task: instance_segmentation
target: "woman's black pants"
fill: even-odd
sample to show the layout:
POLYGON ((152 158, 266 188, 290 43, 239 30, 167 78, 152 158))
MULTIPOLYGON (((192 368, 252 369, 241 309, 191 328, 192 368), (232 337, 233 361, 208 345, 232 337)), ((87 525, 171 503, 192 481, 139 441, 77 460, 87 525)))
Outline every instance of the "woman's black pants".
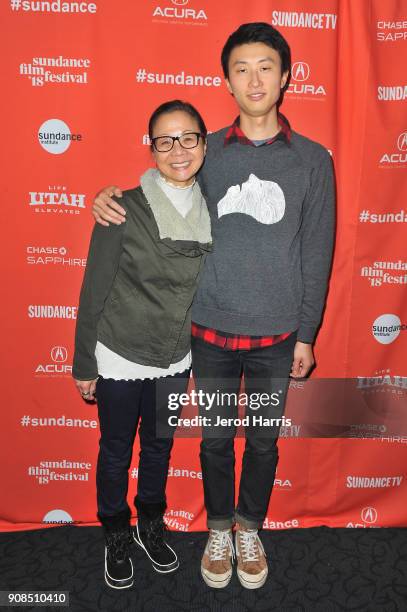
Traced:
POLYGON ((101 519, 129 512, 127 501, 128 483, 128 472, 131 462, 134 439, 138 428, 140 441, 140 454, 139 459, 137 497, 140 502, 147 504, 158 504, 164 502, 170 455, 173 439, 174 428, 168 427, 164 437, 156 437, 157 418, 162 424, 170 415, 166 394, 162 390, 168 388, 168 392, 184 393, 188 387, 189 370, 161 379, 132 380, 128 381, 99 378, 96 390, 100 430, 99 452, 97 466, 97 498, 98 514, 101 519), (157 384, 162 385, 166 385, 158 393, 157 384))

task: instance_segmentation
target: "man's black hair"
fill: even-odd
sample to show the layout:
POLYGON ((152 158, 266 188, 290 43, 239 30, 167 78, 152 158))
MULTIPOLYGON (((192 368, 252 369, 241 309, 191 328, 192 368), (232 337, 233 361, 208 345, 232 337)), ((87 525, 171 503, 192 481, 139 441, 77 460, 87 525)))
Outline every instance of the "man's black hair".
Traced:
MULTIPOLYGON (((229 78, 229 60, 232 50, 236 47, 244 44, 257 43, 263 43, 277 51, 281 60, 281 72, 291 71, 291 52, 288 43, 278 30, 269 24, 264 22, 255 22, 243 24, 229 36, 222 50, 221 59, 222 66, 225 78, 229 78)), ((284 89, 288 87, 289 78, 288 80, 284 89)))
POLYGON ((154 128, 156 122, 161 115, 178 111, 184 112, 188 114, 197 121, 200 133, 206 138, 207 132, 207 128, 201 115, 195 107, 189 103, 178 99, 174 100, 168 101, 156 108, 149 119, 148 132, 151 141, 154 128))

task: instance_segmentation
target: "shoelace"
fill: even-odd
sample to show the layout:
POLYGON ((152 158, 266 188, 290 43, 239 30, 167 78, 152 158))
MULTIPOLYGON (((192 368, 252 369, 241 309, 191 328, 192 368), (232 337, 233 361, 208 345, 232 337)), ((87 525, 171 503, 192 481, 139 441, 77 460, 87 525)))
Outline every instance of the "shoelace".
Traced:
POLYGON ((260 540, 258 534, 257 530, 238 530, 239 545, 239 549, 241 556, 243 562, 254 561, 259 561, 259 551, 261 550, 263 554, 265 554, 264 549, 260 540))
POLYGON ((111 559, 116 562, 120 562, 125 560, 128 555, 128 531, 119 531, 117 532, 111 532, 106 534, 106 541, 108 550, 108 554, 111 559))
POLYGON ((216 530, 212 529, 210 533, 210 538, 208 548, 209 556, 211 561, 226 560, 226 553, 228 549, 234 559, 234 550, 230 532, 229 530, 216 530))

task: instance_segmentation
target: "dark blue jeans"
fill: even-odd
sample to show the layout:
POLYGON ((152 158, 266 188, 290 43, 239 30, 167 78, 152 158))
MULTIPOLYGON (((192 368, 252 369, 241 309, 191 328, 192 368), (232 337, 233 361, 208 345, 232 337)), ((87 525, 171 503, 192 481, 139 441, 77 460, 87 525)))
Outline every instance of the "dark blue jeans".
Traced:
POLYGON ((206 393, 238 394, 243 373, 245 382, 245 392, 250 398, 258 397, 259 393, 271 394, 278 393, 279 405, 246 410, 245 416, 249 414, 250 424, 245 429, 245 448, 243 457, 238 502, 235 510, 235 464, 234 441, 236 426, 232 424, 216 426, 220 418, 237 417, 237 405, 224 401, 215 402, 211 409, 200 408, 201 414, 211 418, 211 425, 203 428, 200 457, 202 470, 205 503, 209 528, 225 529, 231 526, 235 520, 248 528, 257 528, 261 526, 265 518, 272 489, 278 460, 277 442, 280 426, 273 427, 253 425, 253 416, 278 419, 283 415, 296 337, 295 331, 285 340, 269 347, 247 350, 230 350, 215 346, 197 338, 192 338, 192 366, 197 391, 201 390, 206 393))
MULTIPOLYGON (((159 415, 169 411, 164 397, 160 394, 160 405, 157 405, 156 380, 151 379, 128 381, 117 381, 99 377, 96 390, 100 430, 99 452, 97 467, 97 494, 98 516, 103 517, 111 517, 130 510, 127 503, 128 481, 128 471, 130 466, 135 436, 138 428, 140 440, 140 454, 139 459, 137 497, 142 503, 149 504, 165 502, 165 492, 171 448, 173 444, 173 428, 168 428, 168 436, 161 438, 156 437, 156 423, 159 415)), ((183 393, 187 390, 190 370, 166 378, 170 392, 183 393)))

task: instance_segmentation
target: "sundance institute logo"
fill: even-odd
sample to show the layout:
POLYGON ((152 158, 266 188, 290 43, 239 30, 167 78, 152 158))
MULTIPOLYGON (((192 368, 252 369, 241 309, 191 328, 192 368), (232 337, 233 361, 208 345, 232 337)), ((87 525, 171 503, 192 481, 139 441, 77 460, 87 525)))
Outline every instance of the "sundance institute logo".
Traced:
POLYGON ((398 316, 394 314, 384 314, 375 319, 372 328, 372 332, 375 339, 381 344, 389 344, 396 340, 402 330, 406 330, 407 325, 403 324, 398 316))
POLYGON ((49 119, 40 126, 38 133, 38 139, 41 146, 49 153, 56 155, 65 153, 70 146, 72 141, 80 142, 82 139, 82 134, 72 134, 68 125, 63 121, 59 119, 49 119))

